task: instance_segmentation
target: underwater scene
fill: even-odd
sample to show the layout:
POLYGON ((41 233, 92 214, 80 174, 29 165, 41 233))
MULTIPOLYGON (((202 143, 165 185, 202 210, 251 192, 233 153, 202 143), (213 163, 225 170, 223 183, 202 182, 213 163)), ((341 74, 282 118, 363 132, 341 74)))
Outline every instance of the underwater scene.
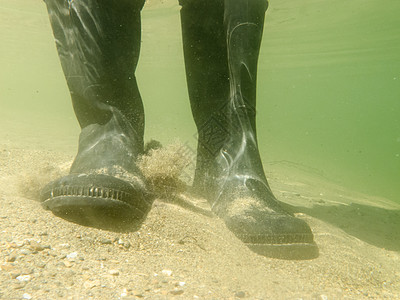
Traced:
POLYGON ((259 0, 150 0, 144 1, 88 0, 0 0, 0 227, 0 299, 399 299, 400 293, 400 2, 396 0, 323 1, 259 0))

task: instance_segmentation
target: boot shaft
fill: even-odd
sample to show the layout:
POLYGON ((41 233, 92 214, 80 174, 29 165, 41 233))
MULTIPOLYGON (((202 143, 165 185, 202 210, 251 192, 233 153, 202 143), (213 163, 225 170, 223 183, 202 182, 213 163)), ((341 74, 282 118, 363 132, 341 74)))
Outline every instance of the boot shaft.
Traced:
POLYGON ((142 136, 144 129, 144 120, 143 107, 135 76, 135 71, 139 56, 141 36, 140 11, 144 3, 143 0, 136 1, 118 0, 46 0, 47 6, 60 60, 71 95, 74 109, 78 120, 82 128, 92 124, 105 124, 111 119, 113 109, 118 109, 127 119, 138 135, 142 136))

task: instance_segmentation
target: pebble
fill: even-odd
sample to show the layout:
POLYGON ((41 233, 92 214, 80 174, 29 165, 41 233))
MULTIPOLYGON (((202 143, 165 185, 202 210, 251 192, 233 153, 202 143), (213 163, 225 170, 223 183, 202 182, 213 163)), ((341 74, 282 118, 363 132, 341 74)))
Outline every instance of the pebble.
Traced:
POLYGON ((72 263, 69 261, 64 261, 64 263, 65 267, 69 268, 72 267, 72 263))
POLYGON ((162 269, 162 274, 166 276, 171 276, 173 272, 170 270, 165 270, 167 269, 163 270, 162 269))
POLYGON ((69 270, 63 275, 67 278, 71 278, 75 276, 76 272, 72 271, 74 270, 69 270))
POLYGON ((128 292, 126 288, 124 288, 121 293, 120 296, 122 297, 126 297, 128 294, 128 292))
POLYGON ((121 239, 119 239, 117 243, 119 244, 117 245, 123 246, 123 247, 128 249, 129 247, 130 249, 131 245, 129 241, 124 241, 121 239))
POLYGON ((66 254, 66 258, 71 259, 75 259, 78 255, 78 253, 77 252, 73 252, 71 253, 67 255, 66 254))
POLYGON ((45 249, 40 243, 33 241, 32 242, 31 240, 30 245, 31 250, 38 251, 43 251, 45 249))
POLYGON ((26 268, 21 270, 21 274, 24 275, 33 274, 34 270, 33 272, 33 269, 26 268))
POLYGON ((20 275, 15 278, 19 281, 23 281, 25 282, 30 281, 31 277, 30 275, 20 275))
POLYGON ((9 273, 12 279, 16 279, 17 277, 21 275, 21 272, 18 270, 14 270, 9 273))
POLYGON ((100 238, 100 243, 103 244, 112 244, 112 241, 110 239, 102 238, 101 240, 100 238))
POLYGON ((244 291, 240 291, 235 293, 235 297, 239 298, 243 298, 247 295, 246 294, 244 291))
POLYGON ((15 244, 15 246, 19 248, 25 245, 25 242, 23 241, 17 241, 13 244, 15 244))
POLYGON ((10 263, 6 263, 6 264, 1 265, 1 270, 8 272, 13 270, 15 269, 15 265, 10 263))
POLYGON ((14 254, 13 254, 9 256, 8 256, 6 260, 8 262, 14 262, 17 258, 18 257, 14 254))
POLYGON ((17 289, 21 289, 25 287, 26 286, 26 282, 18 282, 12 286, 14 287, 12 288, 17 289))
POLYGON ((144 292, 142 291, 133 291, 134 296, 139 298, 143 298, 144 296, 144 292))
POLYGON ((109 269, 109 274, 115 276, 119 275, 119 271, 114 269, 110 270, 109 269))
POLYGON ((36 265, 36 266, 40 268, 44 268, 46 265, 46 263, 39 261, 41 262, 37 262, 36 265))
POLYGON ((100 280, 87 280, 89 281, 85 281, 83 285, 85 287, 83 288, 90 289, 94 287, 99 286, 100 286, 100 280))
POLYGON ((185 292, 181 289, 175 289, 169 292, 172 294, 175 295, 180 295, 184 293, 185 292))
POLYGON ((26 293, 24 293, 22 297, 24 299, 28 299, 28 300, 32 299, 32 296, 30 294, 26 293))
POLYGON ((22 249, 21 248, 20 253, 24 255, 29 255, 33 253, 27 249, 22 249))

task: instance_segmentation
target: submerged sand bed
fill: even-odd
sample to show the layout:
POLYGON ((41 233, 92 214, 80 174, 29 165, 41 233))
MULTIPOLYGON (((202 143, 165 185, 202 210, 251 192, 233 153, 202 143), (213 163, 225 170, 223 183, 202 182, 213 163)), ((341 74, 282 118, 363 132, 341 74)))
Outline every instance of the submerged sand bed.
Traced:
POLYGON ((211 215, 204 200, 191 198, 184 194, 178 195, 179 201, 168 199, 157 199, 147 219, 138 231, 126 233, 113 232, 79 226, 56 217, 41 208, 36 200, 38 184, 62 171, 73 158, 60 153, 23 149, 6 145, 0 145, 0 268, 0 298, 9 299, 57 299, 168 299, 172 298, 193 299, 329 299, 400 298, 400 211, 399 206, 385 199, 358 194, 335 185, 317 174, 300 166, 285 162, 266 165, 271 185, 278 198, 295 207, 299 217, 307 220, 313 230, 320 253, 317 259, 302 261, 288 261, 263 257, 251 252, 227 230, 223 222, 211 215), (191 204, 204 209, 194 210, 191 204))

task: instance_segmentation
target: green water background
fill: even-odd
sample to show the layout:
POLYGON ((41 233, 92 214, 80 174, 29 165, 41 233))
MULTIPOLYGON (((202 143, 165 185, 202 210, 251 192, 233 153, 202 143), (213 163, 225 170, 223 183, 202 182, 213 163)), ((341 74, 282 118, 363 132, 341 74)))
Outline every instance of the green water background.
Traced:
MULTIPOLYGON (((258 134, 262 157, 266 165, 289 162, 310 169, 352 190, 386 197, 400 203, 400 0, 339 0, 335 1, 315 0, 271 0, 267 14, 263 41, 259 64, 258 87, 258 134)), ((75 154, 79 129, 72 110, 68 92, 58 59, 44 3, 38 0, 0 0, 0 144, 9 144, 30 149, 45 149, 75 154)), ((166 144, 177 137, 195 148, 195 127, 191 117, 185 81, 178 4, 167 0, 164 5, 146 7, 143 13, 143 41, 137 75, 146 111, 146 139, 155 138, 166 144)))

